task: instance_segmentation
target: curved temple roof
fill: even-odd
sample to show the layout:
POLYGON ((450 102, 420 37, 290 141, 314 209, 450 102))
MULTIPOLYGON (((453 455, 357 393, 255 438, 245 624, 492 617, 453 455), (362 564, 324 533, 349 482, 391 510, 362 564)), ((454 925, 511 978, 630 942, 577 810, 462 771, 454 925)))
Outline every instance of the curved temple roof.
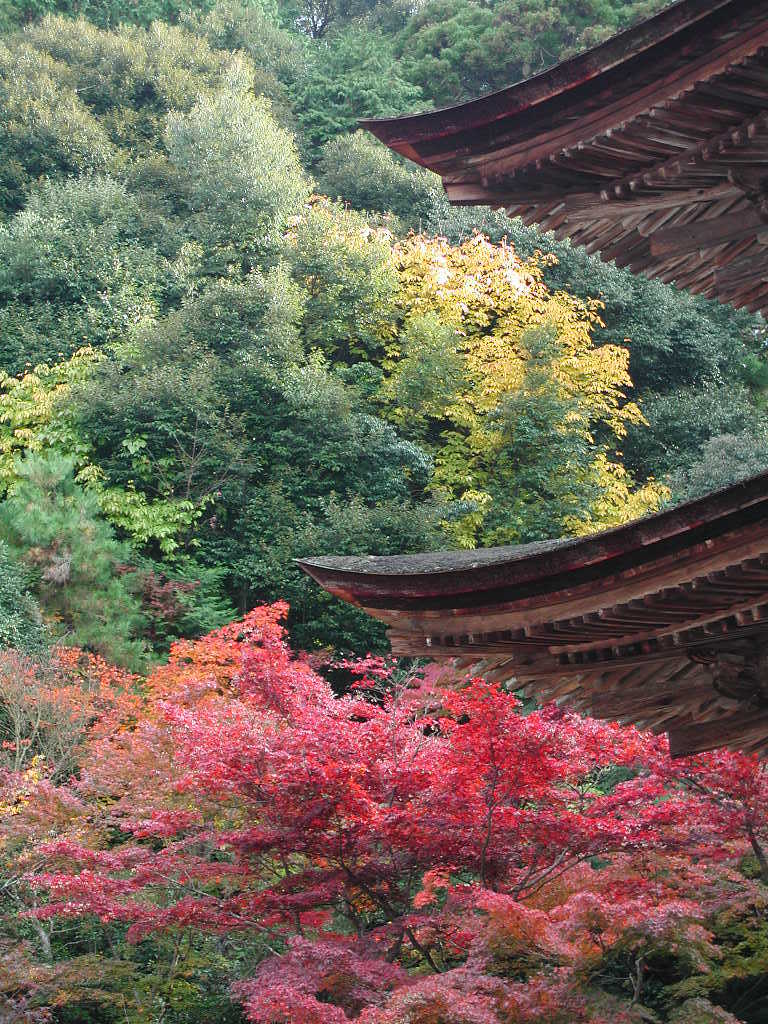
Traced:
POLYGON ((392 149, 441 175, 449 200, 460 205, 490 204, 507 210, 631 269, 752 310, 768 309, 768 49, 768 3, 764 0, 680 0, 652 18, 524 82, 457 106, 422 114, 359 122, 392 149))

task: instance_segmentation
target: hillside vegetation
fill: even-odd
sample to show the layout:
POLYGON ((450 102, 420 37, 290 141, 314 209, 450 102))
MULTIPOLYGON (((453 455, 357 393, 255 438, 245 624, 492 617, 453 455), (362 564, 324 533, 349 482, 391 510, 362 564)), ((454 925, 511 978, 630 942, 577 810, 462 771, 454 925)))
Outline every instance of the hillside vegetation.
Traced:
POLYGON ((17 1024, 765 1024, 768 1019, 768 828, 766 770, 757 759, 723 751, 671 763, 665 739, 521 702, 508 689, 476 679, 446 691, 431 666, 389 662, 381 625, 327 595, 297 570, 293 558, 318 553, 393 553, 533 541, 608 528, 767 467, 764 320, 634 277, 489 209, 449 209, 437 178, 401 161, 356 128, 356 119, 445 104, 510 83, 610 35, 663 5, 629 0, 263 0, 193 4, 162 0, 0 0, 0 1021, 17 1024))
POLYGON ((209 10, 85 7, 47 15, 35 7, 8 7, 0 54, 0 390, 0 534, 53 632, 138 669, 174 639, 215 627, 264 600, 289 600, 293 641, 304 648, 383 649, 378 627, 320 593, 293 568, 292 558, 312 552, 398 552, 435 547, 524 542, 612 525, 683 498, 763 466, 763 321, 626 274, 489 210, 451 211, 434 176, 406 165, 354 127, 355 117, 447 102, 529 72, 648 13, 648 4, 455 4, 427 3, 414 13, 396 4, 238 7, 228 0, 209 10))

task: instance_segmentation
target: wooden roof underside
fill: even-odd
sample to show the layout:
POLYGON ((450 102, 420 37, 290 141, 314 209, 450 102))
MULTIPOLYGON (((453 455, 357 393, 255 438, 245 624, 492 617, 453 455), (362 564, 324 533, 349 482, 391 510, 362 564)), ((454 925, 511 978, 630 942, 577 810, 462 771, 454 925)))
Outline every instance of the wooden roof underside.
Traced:
POLYGON ((611 531, 576 540, 487 551, 376 558, 317 558, 300 563, 322 586, 387 623, 395 654, 450 660, 459 673, 471 667, 490 678, 513 681, 542 698, 553 699, 600 718, 622 721, 669 733, 673 754, 682 755, 723 745, 768 755, 768 473, 717 493, 611 531))
POLYGON ((530 80, 466 104, 427 114, 360 122, 394 150, 439 174, 452 203, 502 205, 528 223, 535 223, 629 269, 753 311, 768 310, 768 0, 682 0, 633 29, 530 80))

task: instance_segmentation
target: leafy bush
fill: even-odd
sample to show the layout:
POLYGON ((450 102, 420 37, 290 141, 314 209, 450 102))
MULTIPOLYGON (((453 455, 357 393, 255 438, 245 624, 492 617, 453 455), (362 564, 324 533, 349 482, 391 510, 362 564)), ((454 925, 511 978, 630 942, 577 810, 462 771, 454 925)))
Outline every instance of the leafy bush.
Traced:
POLYGON ((330 140, 323 146, 317 170, 317 184, 321 192, 350 205, 355 210, 394 213, 407 226, 420 229, 442 197, 442 186, 438 177, 429 172, 407 166, 392 154, 390 150, 364 132, 357 132, 330 140))

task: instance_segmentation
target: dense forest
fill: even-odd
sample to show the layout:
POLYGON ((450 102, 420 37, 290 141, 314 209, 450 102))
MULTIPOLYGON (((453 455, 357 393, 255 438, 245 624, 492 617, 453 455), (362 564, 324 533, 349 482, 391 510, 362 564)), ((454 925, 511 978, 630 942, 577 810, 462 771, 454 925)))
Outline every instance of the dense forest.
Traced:
POLYGON ((519 542, 600 529, 763 467, 765 366, 763 321, 628 275, 489 210, 450 210, 435 177, 403 163, 355 127, 355 118, 444 103, 516 79, 649 13, 649 5, 617 2, 427 5, 309 3, 304 7, 237 6, 228 1, 205 11, 135 5, 74 9, 53 16, 35 7, 9 7, 0 52, 0 210, 0 533, 9 576, 37 602, 53 632, 134 670, 148 665, 175 637, 196 636, 265 601, 288 600, 293 641, 300 649, 384 650, 383 636, 369 621, 325 597, 293 567, 293 557, 320 552, 361 553, 519 542))
POLYGON ((514 544, 605 529, 768 467, 764 320, 624 272, 490 209, 450 209, 437 178, 401 161, 356 127, 356 119, 450 104, 521 79, 658 11, 664 0, 218 0, 0 0, 0 778, 2 889, 0 1021, 187 1024, 212 1020, 288 1024, 500 1024, 667 1021, 680 1024, 768 1021, 766 780, 754 760, 715 754, 671 767, 661 741, 526 705, 482 682, 457 694, 432 693, 429 668, 389 663, 380 625, 322 592, 294 566, 296 556, 514 544))

